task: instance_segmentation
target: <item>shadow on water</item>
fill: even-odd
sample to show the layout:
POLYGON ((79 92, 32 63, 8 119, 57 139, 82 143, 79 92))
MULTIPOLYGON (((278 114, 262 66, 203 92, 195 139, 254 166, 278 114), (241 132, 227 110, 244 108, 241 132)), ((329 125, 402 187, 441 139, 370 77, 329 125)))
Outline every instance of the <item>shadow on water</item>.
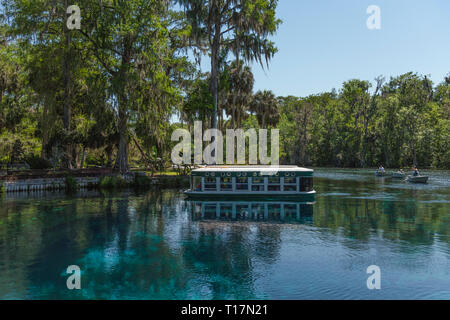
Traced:
POLYGON ((450 296, 449 260, 450 256, 450 189, 444 174, 439 186, 413 186, 387 179, 376 179, 367 172, 330 172, 318 170, 314 188, 318 191, 314 203, 227 201, 187 201, 179 190, 103 193, 97 191, 83 192, 70 197, 57 193, 4 195, 0 200, 0 298, 39 299, 297 299, 352 299, 441 298, 450 296), (382 292, 367 291, 365 269, 375 262, 385 271, 382 292), (66 267, 75 264, 82 269, 82 290, 67 290, 66 285, 66 267))

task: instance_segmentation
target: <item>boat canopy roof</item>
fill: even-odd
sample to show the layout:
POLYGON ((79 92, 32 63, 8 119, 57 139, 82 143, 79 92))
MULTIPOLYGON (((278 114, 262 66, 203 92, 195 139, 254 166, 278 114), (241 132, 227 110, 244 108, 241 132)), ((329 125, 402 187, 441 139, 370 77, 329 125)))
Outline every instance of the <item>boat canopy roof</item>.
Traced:
POLYGON ((192 176, 262 176, 312 176, 314 170, 306 168, 295 166, 290 166, 286 165, 280 166, 260 165, 238 166, 224 166, 219 165, 215 166, 208 166, 192 170, 192 176))

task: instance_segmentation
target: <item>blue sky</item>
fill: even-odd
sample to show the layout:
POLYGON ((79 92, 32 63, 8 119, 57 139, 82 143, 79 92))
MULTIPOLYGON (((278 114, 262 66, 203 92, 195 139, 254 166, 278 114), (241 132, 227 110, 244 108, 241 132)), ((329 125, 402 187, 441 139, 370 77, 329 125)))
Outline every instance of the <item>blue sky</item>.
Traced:
MULTIPOLYGON (((376 76, 383 75, 387 78, 411 71, 430 76, 435 84, 441 82, 446 74, 450 73, 450 0, 279 0, 277 15, 283 22, 273 39, 279 51, 271 62, 268 70, 264 70, 256 64, 252 66, 255 77, 255 91, 261 89, 271 89, 278 95, 287 95, 304 96, 340 88, 344 81, 354 78, 373 81, 376 76), (381 30, 369 30, 365 24, 369 16, 366 11, 370 5, 378 5, 381 10, 381 30)), ((208 59, 204 59, 201 65, 207 65, 208 59)))

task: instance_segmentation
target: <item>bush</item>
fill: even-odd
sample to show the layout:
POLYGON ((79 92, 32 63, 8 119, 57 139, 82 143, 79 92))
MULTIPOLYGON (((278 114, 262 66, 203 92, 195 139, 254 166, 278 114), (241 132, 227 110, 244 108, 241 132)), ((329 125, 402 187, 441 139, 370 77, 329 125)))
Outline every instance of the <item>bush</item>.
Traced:
POLYGON ((71 176, 66 176, 65 181, 66 188, 66 192, 72 193, 70 192, 76 192, 78 188, 78 186, 77 182, 75 178, 71 176))
POLYGON ((5 188, 4 187, 3 182, 0 181, 0 194, 5 192, 5 188))
POLYGON ((88 154, 86 158, 86 166, 89 167, 100 167, 104 165, 105 163, 104 155, 98 156, 88 154))
POLYGON ((152 185, 152 181, 149 177, 142 175, 135 175, 134 183, 133 186, 137 188, 149 187, 152 185))
POLYGON ((22 142, 18 139, 16 139, 13 145, 11 153, 11 163, 20 162, 22 159, 24 155, 24 151, 22 142))
POLYGON ((105 189, 112 189, 128 187, 129 185, 126 180, 119 176, 105 176, 100 179, 99 183, 99 187, 105 189))
POLYGON ((42 158, 38 156, 34 155, 29 155, 24 158, 24 160, 30 167, 30 169, 48 169, 52 168, 52 165, 50 161, 42 158))

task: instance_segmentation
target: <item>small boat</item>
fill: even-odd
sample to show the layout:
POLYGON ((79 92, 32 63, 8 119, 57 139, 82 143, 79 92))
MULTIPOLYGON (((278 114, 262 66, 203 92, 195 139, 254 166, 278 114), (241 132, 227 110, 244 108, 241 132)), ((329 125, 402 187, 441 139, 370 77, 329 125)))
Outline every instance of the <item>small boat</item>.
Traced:
POLYGON ((392 174, 392 178, 400 178, 400 179, 404 178, 405 174, 404 172, 393 172, 392 174))
POLYGON ((375 172, 375 176, 379 177, 383 177, 387 175, 388 174, 384 171, 380 171, 378 170, 375 172))
POLYGON ((414 183, 427 183, 429 177, 427 176, 408 176, 407 179, 407 181, 414 183))

